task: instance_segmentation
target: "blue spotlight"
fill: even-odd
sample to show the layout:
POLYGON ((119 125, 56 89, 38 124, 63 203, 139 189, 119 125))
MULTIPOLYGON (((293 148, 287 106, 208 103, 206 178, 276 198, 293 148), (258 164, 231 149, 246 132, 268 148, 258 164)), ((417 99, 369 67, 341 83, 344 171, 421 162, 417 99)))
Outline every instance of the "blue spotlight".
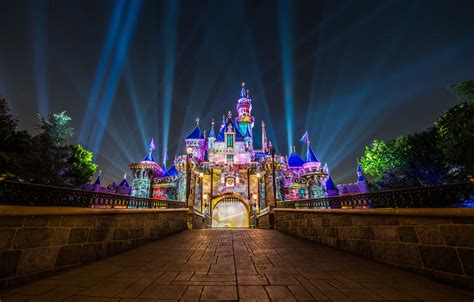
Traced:
POLYGON ((135 114, 135 118, 138 125, 142 141, 142 145, 145 146, 148 138, 145 132, 145 127, 141 110, 148 113, 148 110, 143 110, 149 108, 140 108, 140 98, 135 84, 130 66, 127 66, 126 77, 128 88, 128 90, 132 105, 135 114))
POLYGON ((289 149, 293 144, 293 108, 292 97, 293 99, 292 90, 293 86, 292 79, 293 52, 292 45, 292 36, 291 4, 289 0, 279 0, 278 5, 280 35, 281 57, 282 68, 284 96, 285 113, 286 119, 287 140, 289 149))
POLYGON ((167 0, 166 5, 165 16, 163 21, 164 25, 163 30, 164 46, 165 50, 164 55, 165 63, 163 80, 164 82, 162 120, 162 144, 163 152, 168 149, 168 145, 170 121, 171 106, 173 95, 173 83, 176 61, 176 36, 180 5, 179 1, 173 0, 167 0))
POLYGON ((46 116, 49 114, 48 97, 48 87, 47 64, 47 33, 46 29, 47 23, 47 12, 42 1, 32 1, 32 32, 34 56, 34 68, 36 92, 38 111, 41 115, 46 116))
POLYGON ((118 0, 115 4, 105 42, 103 46, 91 91, 87 102, 87 106, 79 135, 79 141, 83 142, 88 139, 90 139, 91 123, 96 116, 95 110, 99 96, 101 87, 105 77, 107 69, 114 46, 114 42, 118 33, 121 19, 124 11, 125 1, 123 0, 118 0))
POLYGON ((127 9, 127 14, 124 25, 117 41, 117 45, 108 80, 104 88, 105 90, 102 99, 102 103, 99 109, 99 116, 97 126, 95 133, 95 138, 92 145, 94 152, 98 152, 99 150, 110 113, 112 104, 117 90, 117 88, 124 64, 127 57, 130 42, 136 23, 142 2, 143 1, 132 1, 127 9))

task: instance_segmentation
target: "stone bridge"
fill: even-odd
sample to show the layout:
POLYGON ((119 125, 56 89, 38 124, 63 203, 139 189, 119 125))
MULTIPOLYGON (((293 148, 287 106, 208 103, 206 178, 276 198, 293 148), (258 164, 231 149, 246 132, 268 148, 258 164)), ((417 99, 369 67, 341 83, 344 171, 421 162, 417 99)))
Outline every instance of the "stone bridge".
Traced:
POLYGON ((292 301, 299 300, 350 301, 472 301, 474 297, 473 287, 474 263, 474 211, 470 209, 412 209, 318 210, 274 209, 258 218, 258 227, 270 229, 199 229, 201 217, 185 209, 97 209, 62 207, 40 207, 0 206, 0 285, 4 288, 0 293, 0 301, 88 301, 205 300, 292 301))

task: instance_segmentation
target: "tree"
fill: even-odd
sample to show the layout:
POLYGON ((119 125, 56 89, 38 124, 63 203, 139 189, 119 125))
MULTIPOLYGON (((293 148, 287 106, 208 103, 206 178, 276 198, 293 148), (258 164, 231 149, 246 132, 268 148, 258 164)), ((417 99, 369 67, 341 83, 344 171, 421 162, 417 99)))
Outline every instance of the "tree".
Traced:
POLYGON ((70 125, 71 118, 64 112, 54 114, 50 114, 47 119, 38 114, 39 124, 35 127, 41 131, 38 135, 33 138, 33 144, 32 153, 29 162, 30 169, 27 180, 34 182, 57 185, 68 185, 68 180, 65 174, 69 171, 68 166, 69 158, 71 154, 70 148, 67 142, 73 135, 73 129, 70 125))
POLYGON ((404 165, 404 161, 403 156, 407 149, 406 141, 404 137, 399 137, 399 138, 385 142, 381 140, 374 140, 370 146, 366 146, 364 155, 361 159, 360 163, 363 171, 367 174, 373 177, 374 181, 378 181, 388 170, 404 165))
POLYGON ((84 184, 88 182, 93 174, 95 173, 97 166, 93 161, 93 153, 85 149, 79 144, 76 146, 70 146, 70 155, 67 163, 69 167, 67 172, 65 176, 69 178, 68 183, 74 186, 79 186, 84 184))
POLYGON ((52 148, 57 148, 64 147, 69 139, 73 136, 73 129, 70 125, 71 119, 64 110, 63 112, 50 114, 47 119, 38 114, 38 118, 41 123, 36 127, 41 130, 40 138, 52 148))
POLYGON ((463 180, 469 175, 474 176, 474 100, 468 101, 457 105, 447 111, 444 116, 438 119, 435 124, 435 128, 439 138, 438 143, 438 147, 444 155, 447 162, 449 162, 452 168, 451 173, 459 180, 463 180))
POLYGON ((0 99, 0 174, 6 176, 10 177, 16 173, 20 168, 23 159, 26 158, 30 145, 29 143, 31 138, 29 134, 25 131, 17 131, 18 119, 11 114, 8 104, 5 99, 0 99))
POLYGON ((454 84, 450 85, 450 86, 454 91, 455 95, 460 99, 465 100, 472 102, 474 101, 474 80, 466 80, 468 81, 464 81, 454 84))

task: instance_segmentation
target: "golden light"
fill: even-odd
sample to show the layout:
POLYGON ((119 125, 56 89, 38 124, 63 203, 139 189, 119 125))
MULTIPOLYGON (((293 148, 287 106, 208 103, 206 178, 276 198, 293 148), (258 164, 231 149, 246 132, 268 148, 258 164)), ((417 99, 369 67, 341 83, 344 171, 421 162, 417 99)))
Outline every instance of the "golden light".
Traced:
POLYGON ((202 173, 204 172, 200 172, 199 175, 200 178, 202 178, 204 174, 202 173))
POLYGON ((262 174, 258 173, 256 174, 257 178, 260 178, 262 176, 260 175, 262 174))
POLYGON ((191 154, 192 152, 192 147, 187 147, 187 149, 186 149, 188 154, 191 154))

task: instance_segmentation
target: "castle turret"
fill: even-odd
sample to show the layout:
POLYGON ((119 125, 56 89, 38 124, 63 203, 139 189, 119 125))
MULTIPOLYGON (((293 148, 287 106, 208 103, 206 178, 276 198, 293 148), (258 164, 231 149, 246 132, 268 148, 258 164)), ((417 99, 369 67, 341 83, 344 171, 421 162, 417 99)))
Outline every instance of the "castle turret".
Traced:
POLYGON ((332 176, 328 176, 328 178, 326 181, 325 188, 326 186, 326 193, 328 197, 335 196, 339 195, 339 191, 335 185, 331 177, 332 176))
POLYGON ((357 183, 359 188, 359 192, 364 193, 370 192, 369 191, 369 187, 362 169, 360 164, 358 161, 357 167, 357 171, 358 179, 357 183))
POLYGON ((252 129, 254 125, 254 118, 251 114, 252 108, 251 99, 249 95, 249 91, 245 89, 245 83, 242 83, 242 87, 239 99, 237 103, 237 109, 238 115, 235 120, 236 124, 239 128, 241 133, 244 134, 248 132, 252 135, 252 129))
POLYGON ((205 152, 206 148, 205 143, 205 139, 204 135, 199 126, 199 122, 200 120, 198 117, 196 120, 196 126, 193 130, 185 139, 186 145, 186 150, 190 149, 191 150, 192 158, 196 158, 198 161, 202 162, 204 159, 205 152))
POLYGON ((301 141, 306 143, 307 147, 307 150, 305 160, 304 168, 310 170, 314 171, 315 170, 319 170, 321 166, 320 162, 316 156, 311 146, 308 132, 307 130, 301 139, 301 141))
POLYGON ((293 170, 298 170, 302 169, 305 162, 296 152, 296 150, 294 146, 292 148, 292 152, 288 158, 288 167, 293 170))
POLYGON ((163 169, 159 164, 155 162, 152 152, 156 149, 155 144, 153 139, 151 139, 150 143, 147 145, 148 153, 146 157, 141 161, 137 163, 128 164, 133 178, 132 187, 132 195, 142 197, 151 197, 151 180, 156 176, 160 176, 164 173, 163 169))
POLYGON ((208 139, 208 149, 209 149, 213 148, 213 145, 216 139, 216 137, 214 129, 214 123, 215 125, 214 119, 212 119, 211 126, 211 128, 208 139))

